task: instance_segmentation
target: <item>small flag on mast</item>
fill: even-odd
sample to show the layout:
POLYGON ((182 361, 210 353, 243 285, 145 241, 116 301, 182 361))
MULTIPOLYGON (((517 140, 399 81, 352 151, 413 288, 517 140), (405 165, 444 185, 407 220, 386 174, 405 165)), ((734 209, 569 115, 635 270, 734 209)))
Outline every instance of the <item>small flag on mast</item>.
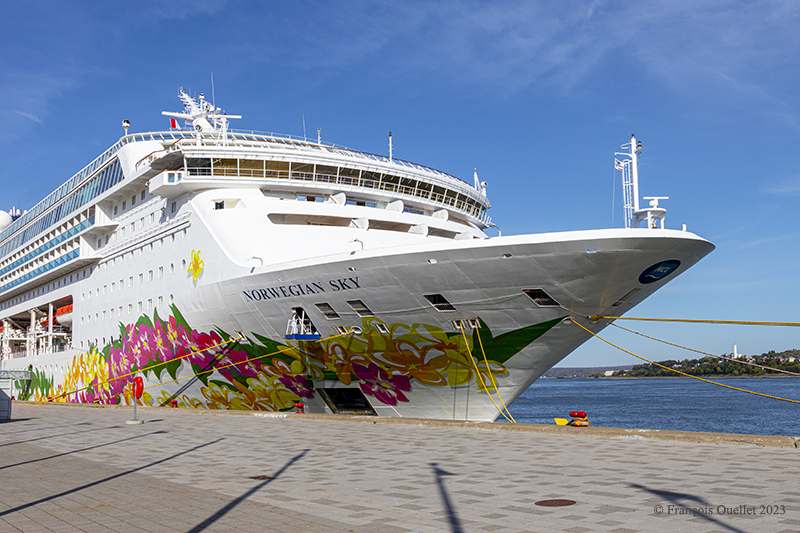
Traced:
POLYGON ((176 119, 174 118, 170 118, 170 128, 173 129, 181 129, 176 119))

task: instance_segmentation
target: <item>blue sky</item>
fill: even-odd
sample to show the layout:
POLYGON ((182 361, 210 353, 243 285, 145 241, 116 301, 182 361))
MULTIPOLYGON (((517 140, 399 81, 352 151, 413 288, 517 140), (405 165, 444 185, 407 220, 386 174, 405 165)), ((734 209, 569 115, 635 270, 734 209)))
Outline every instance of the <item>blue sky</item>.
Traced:
MULTIPOLYGON (((438 168, 469 181, 474 167, 488 184, 493 218, 505 235, 609 227, 612 223, 613 154, 634 132, 644 145, 640 184, 641 196, 667 196, 667 227, 688 229, 716 243, 716 251, 634 310, 636 316, 752 320, 799 321, 800 165, 800 4, 792 1, 730 2, 707 0, 626 3, 594 1, 405 2, 217 2, 196 0, 164 2, 20 2, 6 5, 0 41, 0 140, 2 208, 29 208, 121 137, 121 119, 131 120, 133 132, 167 129, 161 110, 179 110, 178 87, 210 95, 213 72, 217 105, 244 117, 236 128, 303 135, 303 116, 310 138, 322 127, 322 139, 369 152, 387 153, 387 133, 392 130, 395 156, 438 168)), ((749 354, 800 347, 800 330, 793 328, 624 323, 641 331, 715 353, 733 350, 749 354)), ((597 366, 637 362, 594 339, 563 361, 560 366, 597 366)), ((656 359, 693 357, 609 328, 605 336, 634 352, 656 359)), ((619 183, 612 224, 623 224, 619 183)))

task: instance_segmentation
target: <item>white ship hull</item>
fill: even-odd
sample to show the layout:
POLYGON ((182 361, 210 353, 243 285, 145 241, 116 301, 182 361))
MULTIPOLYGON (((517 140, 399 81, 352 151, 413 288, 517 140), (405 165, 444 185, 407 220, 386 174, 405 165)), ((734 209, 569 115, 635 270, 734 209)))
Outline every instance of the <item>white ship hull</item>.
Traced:
MULTIPOLYGON (((329 373, 310 380, 313 390, 357 386, 357 379, 345 384, 332 373, 334 360, 343 359, 337 348, 402 373, 407 366, 445 356, 448 361, 432 365, 415 378, 409 373, 410 390, 399 391, 409 401, 383 402, 372 394, 364 397, 377 415, 453 419, 494 420, 498 415, 499 397, 509 406, 528 386, 591 336, 564 318, 572 317, 596 333, 608 322, 593 323, 585 317, 626 312, 665 282, 650 287, 639 285, 638 276, 652 264, 677 258, 686 269, 711 250, 710 243, 685 232, 638 230, 601 230, 593 231, 495 238, 478 242, 454 242, 452 246, 411 246, 388 253, 350 252, 318 262, 276 269, 258 268, 216 283, 202 284, 183 294, 175 304, 194 332, 244 332, 250 344, 262 346, 255 335, 266 337, 282 346, 262 352, 271 353, 284 346, 291 347, 289 360, 306 358, 329 373), (471 328, 465 320, 466 342, 452 320, 481 318, 494 338, 531 326, 556 322, 546 332, 507 359, 489 346, 484 347, 500 392, 489 397, 476 372, 462 359, 474 352, 486 383, 491 382, 471 328), (293 308, 313 309, 322 300, 341 312, 342 319, 331 323, 361 327, 363 333, 323 340, 338 333, 322 317, 314 316, 323 337, 322 342, 285 340, 286 320, 293 308), (457 311, 441 312, 421 301, 420 295, 445 292, 457 311), (539 307, 521 291, 542 286, 561 306, 539 307), (344 313, 350 299, 364 300, 377 317, 363 319, 354 312, 344 313), (393 360, 385 351, 396 340, 411 363, 393 360), (642 289, 619 307, 611 306, 633 288, 642 289), (384 323, 390 334, 376 331, 375 323, 384 323), (365 354, 368 345, 374 352, 365 354)), ((151 404, 168 401, 180 390, 177 400, 181 406, 289 410, 297 400, 305 402, 307 412, 331 412, 316 390, 311 397, 286 394, 279 400, 251 395, 213 383, 235 383, 217 371, 205 382, 190 377, 198 370, 185 361, 173 372, 148 372, 145 381, 151 404)), ((90 384, 91 372, 80 383, 65 383, 57 379, 88 354, 72 351, 2 361, 5 369, 25 369, 29 363, 35 368, 52 369, 52 387, 33 395, 40 401, 90 384)), ((70 394, 55 400, 70 401, 131 402, 124 392, 131 376, 103 392, 70 394)))
POLYGON ((18 397, 46 401, 132 403, 134 377, 144 377, 142 404, 205 408, 287 411, 302 401, 307 412, 364 412, 378 415, 492 421, 533 382, 591 336, 567 317, 598 333, 609 322, 588 317, 623 314, 709 253, 714 245, 693 234, 654 227, 666 212, 659 207, 635 212, 649 227, 489 237, 486 190, 424 167, 329 146, 274 137, 211 131, 202 117, 194 120, 200 134, 162 133, 126 137, 0 235, 0 311, 3 321, 1 370, 33 369, 32 381, 16 383, 18 397), (72 312, 60 327, 50 320, 57 308, 72 312))

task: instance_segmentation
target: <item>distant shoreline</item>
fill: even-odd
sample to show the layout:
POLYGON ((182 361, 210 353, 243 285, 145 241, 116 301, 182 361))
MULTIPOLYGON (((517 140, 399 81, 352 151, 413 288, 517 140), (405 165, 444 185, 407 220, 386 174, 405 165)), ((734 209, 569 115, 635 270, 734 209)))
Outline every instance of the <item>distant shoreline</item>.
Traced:
POLYGON ((800 376, 795 376, 778 374, 760 375, 739 375, 715 374, 713 375, 700 375, 696 376, 692 375, 656 376, 611 376, 593 377, 589 376, 571 377, 543 377, 539 379, 555 380, 574 379, 589 379, 612 380, 664 379, 692 378, 715 379, 741 379, 752 378, 756 379, 769 378, 794 379, 800 378, 800 376))

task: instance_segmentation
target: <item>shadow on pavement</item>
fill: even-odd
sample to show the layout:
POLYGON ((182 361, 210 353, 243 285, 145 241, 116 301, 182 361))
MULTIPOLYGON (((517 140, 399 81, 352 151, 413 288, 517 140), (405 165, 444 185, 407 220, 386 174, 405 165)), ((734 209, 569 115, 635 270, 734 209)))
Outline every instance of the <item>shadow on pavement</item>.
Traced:
MULTIPOLYGON (((65 427, 87 425, 93 425, 87 421, 82 423, 67 424, 52 426, 48 426, 40 427, 42 426, 33 427, 29 429, 22 429, 18 431, 4 432, 5 435, 15 434, 28 432, 49 430, 57 428, 61 428, 65 427)), ((28 418, 26 419, 12 419, 3 423, 12 422, 17 422, 35 420, 38 418, 28 418)))
POLYGON ((159 434, 165 434, 169 432, 161 430, 150 433, 139 435, 103 444, 101 444, 85 448, 62 453, 51 456, 8 465, 0 466, 0 470, 53 459, 72 454, 90 450, 107 446, 147 436, 159 434))
POLYGON ((123 426, 108 426, 110 427, 95 428, 82 431, 71 432, 54 435, 49 435, 37 438, 30 439, 21 441, 0 444, 0 447, 2 447, 44 440, 51 438, 73 435, 97 431, 112 429, 118 429, 123 426))
POLYGON ((310 450, 306 449, 289 461, 270 478, 257 485, 232 501, 189 531, 188 533, 197 533, 204 530, 217 521, 246 499, 268 484, 276 479, 294 463, 303 457, 310 450))
POLYGON ((438 463, 430 463, 436 477, 436 481, 449 523, 452 533, 463 533, 464 531, 460 523, 457 512, 453 506, 448 493, 444 485, 443 476, 449 476, 456 475, 439 468, 438 463))
POLYGON ((746 531, 725 523, 715 517, 711 514, 697 511, 697 509, 715 509, 713 505, 701 497, 695 495, 649 488, 645 486, 637 484, 630 484, 631 487, 648 492, 663 499, 676 508, 684 511, 680 514, 690 514, 695 517, 703 519, 721 528, 737 533, 747 533, 746 531))
POLYGON ((194 447, 166 458, 150 463, 140 467, 117 474, 53 495, 42 498, 4 511, 0 511, 0 517, 14 513, 73 493, 102 484, 107 482, 151 467, 168 461, 224 440, 224 438, 220 438, 213 441, 200 445, 194 447))

